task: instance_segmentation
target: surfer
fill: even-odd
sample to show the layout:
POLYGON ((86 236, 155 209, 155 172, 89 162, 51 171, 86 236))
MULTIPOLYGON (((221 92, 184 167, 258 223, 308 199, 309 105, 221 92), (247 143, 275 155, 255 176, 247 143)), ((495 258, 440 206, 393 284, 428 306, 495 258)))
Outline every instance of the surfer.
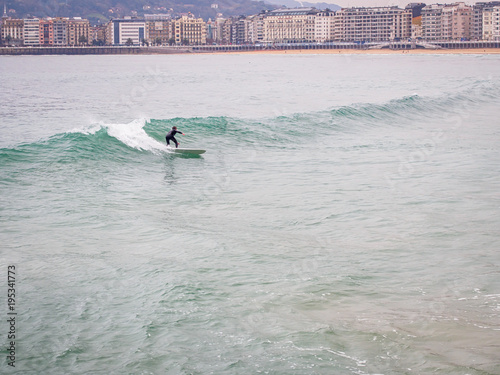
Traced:
POLYGON ((168 132, 166 136, 166 142, 168 147, 170 144, 170 140, 172 140, 175 144, 176 148, 177 148, 179 143, 175 138, 174 136, 178 133, 185 135, 185 134, 178 130, 176 126, 173 126, 171 131, 168 132))

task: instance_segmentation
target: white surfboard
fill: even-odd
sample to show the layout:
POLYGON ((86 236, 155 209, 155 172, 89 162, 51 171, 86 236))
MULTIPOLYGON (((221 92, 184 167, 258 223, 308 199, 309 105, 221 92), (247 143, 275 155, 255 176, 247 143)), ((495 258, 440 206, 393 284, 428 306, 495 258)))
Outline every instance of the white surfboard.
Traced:
POLYGON ((202 154, 206 152, 206 150, 199 149, 195 149, 177 148, 172 148, 172 151, 177 153, 188 154, 198 155, 202 154))

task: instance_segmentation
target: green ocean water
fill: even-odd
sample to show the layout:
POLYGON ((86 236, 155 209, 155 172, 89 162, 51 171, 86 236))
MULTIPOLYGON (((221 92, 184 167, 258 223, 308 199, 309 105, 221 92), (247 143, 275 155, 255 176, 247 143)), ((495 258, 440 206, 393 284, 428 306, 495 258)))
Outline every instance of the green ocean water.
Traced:
POLYGON ((197 55, 189 56, 65 56, 0 58, 1 91, 0 124, 0 263, 4 272, 0 310, 2 322, 0 373, 43 374, 500 374, 498 344, 500 337, 500 194, 499 57, 446 55, 307 55, 197 55), (9 366, 7 277, 9 264, 16 267, 15 297, 16 321, 15 367, 9 366), (177 136, 182 146, 208 150, 201 156, 176 155, 165 147, 164 136, 175 125, 187 135, 177 136))

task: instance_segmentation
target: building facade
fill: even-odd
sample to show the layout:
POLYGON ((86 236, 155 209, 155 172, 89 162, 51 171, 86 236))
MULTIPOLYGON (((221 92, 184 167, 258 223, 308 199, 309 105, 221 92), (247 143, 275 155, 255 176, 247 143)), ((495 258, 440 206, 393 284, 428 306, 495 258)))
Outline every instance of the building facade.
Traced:
POLYGON ((68 38, 67 27, 68 22, 68 18, 61 17, 57 17, 52 19, 53 23, 53 28, 54 40, 53 44, 56 46, 63 46, 67 45, 68 38))
POLYGON ((40 20, 37 18, 28 18, 24 20, 24 28, 23 32, 24 36, 24 46, 40 46, 40 20))
POLYGON ((314 40, 315 26, 315 17, 318 12, 315 8, 298 8, 294 9, 280 9, 271 11, 265 14, 263 25, 263 38, 265 42, 287 43, 310 42, 314 40))
POLYGON ((372 8, 351 8, 341 9, 337 14, 339 25, 338 38, 343 41, 350 42, 371 42, 390 41, 411 38, 411 32, 412 13, 411 9, 402 9, 395 7, 376 7, 372 8))
POLYGON ((323 11, 317 13, 315 18, 314 29, 314 41, 319 42, 327 42, 334 41, 336 37, 335 34, 337 19, 335 12, 331 11, 323 11))
POLYGON ((39 26, 40 44, 42 46, 53 46, 54 44, 54 36, 53 21, 50 19, 46 20, 40 20, 39 26))
POLYGON ((173 37, 173 29, 172 20, 170 14, 152 14, 150 15, 145 15, 146 27, 146 38, 150 44, 155 45, 169 45, 173 37))
POLYGON ((471 30, 471 38, 475 40, 483 40, 483 13, 486 8, 490 8, 500 6, 500 1, 495 1, 493 2, 478 2, 473 6, 473 10, 471 30))
POLYGON ((75 17, 67 21, 67 44, 71 46, 82 45, 88 45, 91 37, 90 30, 90 25, 89 20, 75 17))
POLYGON ((470 39, 472 36, 473 9, 463 3, 457 3, 446 5, 436 4, 428 5, 422 9, 422 32, 423 38, 429 41, 437 41, 470 39))
POLYGON ((320 11, 314 8, 279 9, 262 12, 256 15, 225 18, 219 12, 215 21, 205 22, 189 13, 173 20, 170 14, 147 14, 143 19, 128 17, 113 20, 99 28, 91 27, 88 20, 80 18, 55 17, 41 20, 31 17, 24 19, 10 19, 5 12, 0 22, 2 43, 7 45, 44 46, 68 46, 87 45, 94 41, 98 44, 118 45, 140 45, 146 42, 155 45, 203 45, 207 43, 207 35, 210 43, 228 44, 267 43, 382 42, 415 40, 420 38, 428 41, 473 40, 500 41, 500 1, 477 3, 472 7, 460 2, 449 4, 437 4, 409 3, 404 10, 397 7, 379 7, 345 8, 335 12, 330 10, 320 11))
POLYGON ((154 45, 168 45, 173 37, 173 28, 171 20, 158 20, 154 21, 146 21, 146 32, 147 38, 150 43, 154 45))
POLYGON ((482 39, 486 41, 500 41, 500 6, 493 6, 484 8, 483 13, 483 32, 482 39))
POLYGON ((2 40, 5 44, 12 45, 22 45, 24 42, 24 19, 4 19, 2 25, 1 36, 2 34, 2 40))
POLYGON ((107 31, 106 40, 107 44, 116 46, 133 45, 140 45, 145 40, 146 34, 146 22, 139 20, 125 18, 127 19, 115 19, 109 22, 107 31))
POLYGON ((191 16, 183 16, 173 21, 173 36, 176 45, 186 44, 193 45, 202 45, 206 44, 206 24, 202 18, 195 18, 191 16))
POLYGON ((422 37, 426 40, 431 41, 435 41, 442 40, 442 14, 444 9, 444 5, 434 4, 426 6, 422 10, 422 37))

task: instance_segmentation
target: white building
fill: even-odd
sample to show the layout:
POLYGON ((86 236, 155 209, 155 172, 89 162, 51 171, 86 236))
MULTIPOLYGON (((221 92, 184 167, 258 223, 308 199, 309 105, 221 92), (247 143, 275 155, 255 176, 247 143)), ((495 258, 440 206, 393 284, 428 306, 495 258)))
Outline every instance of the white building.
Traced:
POLYGON ((132 19, 116 19, 111 21, 108 25, 108 39, 112 45, 127 45, 129 42, 133 45, 140 45, 146 37, 146 23, 143 21, 132 19))
POLYGON ((397 7, 371 7, 369 8, 348 8, 342 9, 336 13, 338 20, 338 38, 344 41, 353 42, 363 41, 368 42, 390 41, 401 39, 407 39, 411 37, 411 31, 412 13, 411 9, 401 9, 397 7))
POLYGON ((500 6, 500 1, 494 1, 492 2, 478 2, 474 4, 473 9, 471 37, 475 40, 483 40, 483 10, 486 8, 490 8, 500 6))
POLYGON ((257 14, 259 15, 255 15, 248 17, 248 18, 250 22, 248 29, 248 41, 252 43, 257 43, 262 42, 264 37, 263 30, 264 18, 263 14, 257 14))
POLYGON ((40 20, 37 18, 29 18, 24 20, 24 27, 23 31, 24 37, 24 45, 29 46, 40 46, 40 20))
POLYGON ((317 10, 313 8, 298 8, 294 9, 280 9, 271 11, 266 14, 264 18, 263 28, 264 40, 266 42, 276 42, 280 43, 285 42, 309 42, 314 40, 314 27, 317 10))
POLYGON ((482 39, 488 41, 500 41, 500 6, 494 6, 492 7, 484 8, 483 13, 483 34, 482 39))
POLYGON ((317 14, 315 18, 314 29, 314 40, 317 42, 322 42, 333 41, 335 37, 335 25, 336 23, 335 12, 331 11, 322 11, 317 14))

